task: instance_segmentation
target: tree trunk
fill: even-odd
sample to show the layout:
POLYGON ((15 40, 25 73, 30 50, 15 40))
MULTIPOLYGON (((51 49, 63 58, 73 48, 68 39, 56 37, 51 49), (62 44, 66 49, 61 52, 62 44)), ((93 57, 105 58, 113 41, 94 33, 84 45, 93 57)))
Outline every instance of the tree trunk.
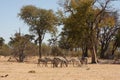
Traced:
POLYGON ((84 48, 82 48, 82 56, 84 57, 88 57, 88 50, 87 46, 84 46, 84 48))
POLYGON ((92 64, 96 64, 97 63, 97 59, 95 46, 92 46, 91 55, 92 55, 91 62, 92 64))
POLYGON ((97 39, 95 33, 96 35, 96 32, 93 28, 91 31, 91 38, 90 39, 91 43, 91 47, 90 45, 91 49, 91 55, 92 59, 91 57, 91 62, 92 64, 96 64, 97 62, 97 54, 96 56, 97 52, 97 39))
POLYGON ((21 47, 19 51, 19 62, 23 62, 25 57, 24 52, 23 54, 24 50, 24 47, 21 47))
POLYGON ((39 35, 39 60, 42 56, 41 47, 42 42, 41 35, 39 35))
POLYGON ((20 53, 19 58, 19 62, 23 62, 24 60, 23 53, 20 53))
POLYGON ((113 57, 116 50, 118 45, 117 42, 115 42, 112 49, 112 53, 111 53, 112 55, 113 57))
POLYGON ((107 50, 109 45, 109 41, 107 41, 105 45, 105 43, 102 43, 100 53, 100 58, 103 59, 105 58, 105 53, 107 50))
POLYGON ((104 59, 105 57, 105 52, 106 50, 102 48, 104 47, 101 47, 100 56, 101 59, 104 59))

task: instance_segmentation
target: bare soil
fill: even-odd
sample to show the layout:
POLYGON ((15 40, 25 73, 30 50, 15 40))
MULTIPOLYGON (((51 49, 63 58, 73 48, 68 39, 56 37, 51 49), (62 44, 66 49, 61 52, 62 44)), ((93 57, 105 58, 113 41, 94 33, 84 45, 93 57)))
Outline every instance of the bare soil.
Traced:
POLYGON ((49 65, 48 67, 37 66, 37 64, 35 63, 26 62, 22 63, 12 62, 7 62, 8 57, 0 57, 0 80, 120 80, 120 65, 118 64, 92 64, 84 65, 81 67, 74 67, 71 65, 67 67, 59 68, 61 67, 57 68, 52 68, 50 64, 49 65))

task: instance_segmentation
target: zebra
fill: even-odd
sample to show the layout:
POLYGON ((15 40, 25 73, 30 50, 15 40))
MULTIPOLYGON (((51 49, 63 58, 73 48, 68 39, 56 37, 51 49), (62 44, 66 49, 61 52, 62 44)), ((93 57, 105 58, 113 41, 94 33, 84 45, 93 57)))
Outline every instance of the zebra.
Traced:
POLYGON ((47 62, 47 64, 50 63, 52 67, 53 59, 54 58, 46 57, 45 58, 47 62))
POLYGON ((40 63, 44 64, 41 66, 45 65, 45 67, 49 66, 47 64, 48 61, 44 58, 39 58, 38 61, 38 65, 39 67, 40 63))
POLYGON ((83 64, 87 64, 86 65, 88 64, 88 57, 78 57, 78 58, 83 66, 83 64))
POLYGON ((58 67, 59 63, 61 68, 62 66, 63 68, 63 63, 67 68, 68 66, 68 62, 66 58, 64 57, 54 57, 53 62, 52 60, 53 68, 56 67, 58 67))
MULTIPOLYGON (((45 67, 48 67, 48 63, 53 64, 54 60, 54 59, 49 57, 46 57, 38 59, 38 64, 39 66, 41 62, 44 66, 45 64, 45 67)), ((52 65, 51 64, 51 66, 52 66, 52 65)))
POLYGON ((70 60, 69 58, 69 63, 72 63, 74 68, 75 65, 80 66, 81 66, 81 63, 79 59, 77 58, 71 58, 70 60))

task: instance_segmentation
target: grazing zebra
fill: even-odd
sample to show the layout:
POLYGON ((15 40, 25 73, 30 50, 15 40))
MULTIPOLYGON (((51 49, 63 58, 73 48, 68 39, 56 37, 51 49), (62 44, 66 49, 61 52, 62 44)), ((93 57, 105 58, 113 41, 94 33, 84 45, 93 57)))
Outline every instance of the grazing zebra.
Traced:
POLYGON ((38 61, 38 65, 39 67, 40 63, 44 64, 41 66, 45 65, 45 67, 49 66, 47 64, 48 61, 44 58, 39 58, 38 61))
POLYGON ((59 62, 60 64, 59 58, 53 58, 52 63, 53 65, 53 69, 55 67, 58 67, 59 62))
POLYGON ((88 57, 83 57, 79 58, 81 57, 77 58, 80 60, 81 64, 88 64, 88 57))
POLYGON ((73 64, 73 68, 75 65, 80 66, 81 66, 81 63, 79 59, 77 58, 72 58, 68 61, 73 64))
POLYGON ((53 59, 54 58, 46 57, 45 58, 47 62, 48 65, 48 63, 51 64, 52 67, 53 59))
POLYGON ((62 57, 54 57, 53 61, 52 59, 53 69, 54 67, 58 67, 59 63, 61 68, 62 67, 63 67, 64 64, 67 68, 68 66, 68 62, 66 58, 62 57))

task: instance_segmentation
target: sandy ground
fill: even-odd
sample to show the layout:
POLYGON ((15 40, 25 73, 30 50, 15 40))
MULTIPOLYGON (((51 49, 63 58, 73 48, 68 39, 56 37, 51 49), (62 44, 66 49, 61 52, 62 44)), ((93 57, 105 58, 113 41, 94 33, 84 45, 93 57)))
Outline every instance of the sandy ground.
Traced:
POLYGON ((38 68, 37 64, 33 63, 24 63, 10 62, 6 62, 6 60, 2 58, 2 60, 0 57, 0 80, 120 80, 120 65, 114 64, 88 64, 87 66, 77 67, 73 67, 71 64, 69 67, 57 68, 52 68, 50 64, 48 67, 41 67, 39 66, 38 68))

